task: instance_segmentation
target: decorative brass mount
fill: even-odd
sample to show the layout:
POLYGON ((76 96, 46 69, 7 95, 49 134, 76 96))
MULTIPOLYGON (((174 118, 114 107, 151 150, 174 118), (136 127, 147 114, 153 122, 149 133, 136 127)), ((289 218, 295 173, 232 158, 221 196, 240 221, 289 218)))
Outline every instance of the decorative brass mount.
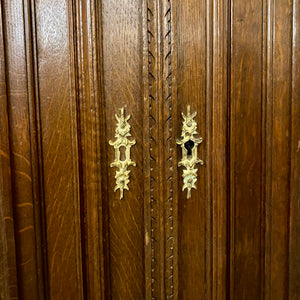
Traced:
POLYGON ((182 158, 178 165, 179 167, 184 165, 185 169, 183 172, 183 184, 182 191, 187 189, 187 198, 189 199, 191 196, 191 190, 192 188, 196 189, 197 173, 198 169, 194 167, 199 163, 202 165, 205 163, 202 160, 197 158, 197 148, 200 143, 202 143, 202 137, 198 138, 194 137, 194 135, 198 134, 197 129, 197 124, 194 118, 197 114, 197 111, 190 115, 190 107, 188 104, 187 109, 187 113, 186 117, 183 113, 181 113, 184 120, 182 127, 181 140, 177 140, 177 144, 181 145, 182 151, 182 158))
POLYGON ((130 181, 129 178, 130 170, 128 170, 128 166, 136 166, 135 162, 131 160, 130 153, 131 147, 136 144, 136 140, 129 140, 128 137, 131 136, 130 130, 131 126, 127 121, 132 117, 129 115, 125 117, 124 114, 124 108, 125 107, 121 108, 121 113, 119 117, 116 113, 115 117, 117 121, 117 125, 115 131, 115 136, 116 140, 114 142, 110 140, 109 144, 114 147, 115 151, 115 157, 114 161, 110 165, 110 167, 117 167, 118 169, 115 176, 116 181, 116 185, 114 191, 120 190, 120 199, 123 199, 124 194, 124 190, 129 190, 128 185, 130 181), (125 157, 122 161, 121 156, 121 150, 120 152, 121 147, 125 147, 125 157))

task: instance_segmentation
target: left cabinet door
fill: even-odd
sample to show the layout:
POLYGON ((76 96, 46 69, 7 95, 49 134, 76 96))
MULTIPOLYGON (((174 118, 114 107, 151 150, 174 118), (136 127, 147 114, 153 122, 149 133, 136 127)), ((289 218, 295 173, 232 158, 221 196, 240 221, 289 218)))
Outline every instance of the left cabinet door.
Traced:
MULTIPOLYGON (((149 118, 144 117, 144 87, 145 73, 144 66, 149 64, 145 59, 145 8, 142 1, 132 0, 121 1, 39 0, 2 0, 0 4, 0 99, 0 230, 1 234, 0 255, 0 299, 22 299, 26 300, 59 299, 81 300, 86 299, 144 299, 146 291, 144 237, 145 230, 144 205, 148 201, 144 194, 146 168, 144 161, 149 131, 149 118), (124 117, 131 116, 126 122, 131 128, 127 139, 133 143, 129 149, 132 162, 128 168, 130 175, 124 179, 129 189, 115 189, 119 170, 117 165, 109 165, 114 161, 116 149, 108 143, 117 140, 116 130, 122 131, 122 125, 114 116, 122 117, 121 108, 124 108, 124 117), (120 201, 121 190, 124 195, 120 201)), ((119 149, 121 164, 127 154, 122 145, 119 149)))

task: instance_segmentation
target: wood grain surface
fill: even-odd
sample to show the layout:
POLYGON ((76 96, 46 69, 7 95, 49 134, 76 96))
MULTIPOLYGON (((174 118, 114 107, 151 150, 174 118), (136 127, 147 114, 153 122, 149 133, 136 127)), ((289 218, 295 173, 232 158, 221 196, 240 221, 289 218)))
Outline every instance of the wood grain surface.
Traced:
MULTIPOLYGON (((130 121, 132 139, 136 139, 136 144, 131 149, 132 160, 136 162, 136 167, 131 167, 129 190, 124 192, 124 199, 120 201, 119 191, 114 193, 116 168, 108 167, 107 194, 108 215, 109 221, 108 227, 109 233, 108 239, 109 249, 109 272, 111 289, 110 294, 113 299, 129 299, 134 298, 143 299, 145 294, 144 287, 144 235, 143 212, 143 158, 142 154, 143 138, 143 105, 142 98, 143 88, 142 65, 142 21, 141 16, 142 2, 134 0, 119 1, 102 1, 103 74, 106 132, 105 130, 106 144, 110 140, 115 140, 114 136, 116 124, 115 114, 120 114, 120 109, 125 106, 125 115, 131 114, 130 121)), ((109 165, 114 159, 115 151, 113 147, 108 146, 105 158, 109 165)))
MULTIPOLYGON (((0 234, 1 238, 0 243, 0 299, 18 299, 17 274, 15 243, 14 220, 11 174, 11 153, 9 139, 9 129, 7 105, 8 96, 7 92, 5 56, 1 54, 0 59, 0 221, 0 234)), ((4 53, 4 31, 0 30, 0 53, 4 53)), ((0 23, 3 27, 3 4, 0 2, 0 23)))
POLYGON ((262 97, 262 72, 263 68, 262 61, 263 54, 262 50, 263 34, 263 13, 261 5, 258 1, 248 1, 244 6, 232 1, 231 6, 231 65, 230 92, 231 96, 230 127, 230 267, 230 298, 235 299, 259 299, 262 291, 263 257, 264 246, 263 241, 263 209, 264 205, 263 194, 263 130, 262 120, 264 99, 262 97), (256 47, 250 47, 255 42, 256 47), (251 286, 251 290, 246 288, 251 286))
MULTIPOLYGON (((207 35, 206 28, 206 19, 208 16, 210 8, 205 1, 193 1, 186 5, 186 3, 177 1, 177 25, 178 76, 177 80, 178 84, 178 110, 177 117, 178 119, 177 138, 180 138, 182 121, 181 112, 186 113, 187 109, 187 105, 191 105, 191 112, 197 111, 197 115, 195 119, 198 125, 196 137, 202 137, 203 141, 198 147, 198 157, 204 160, 204 166, 197 165, 198 172, 198 176, 196 184, 197 189, 192 189, 191 198, 187 200, 186 191, 181 191, 183 183, 182 178, 183 167, 178 169, 179 174, 178 179, 179 192, 178 213, 179 231, 178 235, 179 267, 179 299, 203 299, 210 288, 207 284, 207 278, 211 263, 209 253, 212 240, 207 235, 211 232, 207 222, 210 212, 211 198, 206 183, 208 182, 206 176, 209 176, 209 170, 207 167, 206 155, 209 132, 206 129, 206 116, 210 118, 210 113, 206 106, 210 104, 210 99, 206 98, 206 86, 207 70, 210 66, 206 64, 208 51, 206 47, 209 46, 206 39, 207 35), (185 32, 189 32, 188 36, 185 32)), ((178 146, 177 156, 179 161, 181 154, 181 150, 178 146)))
POLYGON ((14 299, 35 300, 143 299, 204 300, 293 300, 300 299, 300 156, 300 3, 296 0, 251 0, 247 1, 187 0, 0 0, 0 300, 14 299), (204 166, 197 165, 197 182, 189 200, 182 186, 181 148, 175 144, 182 131, 182 112, 186 113, 189 104, 192 112, 197 111, 196 117, 198 136, 203 138, 196 155, 204 161, 204 166), (137 141, 131 149, 131 157, 137 166, 131 166, 129 189, 124 191, 124 199, 119 200, 119 191, 114 192, 116 168, 109 167, 116 152, 107 141, 115 139, 116 118, 123 106, 130 117, 131 138, 137 141))

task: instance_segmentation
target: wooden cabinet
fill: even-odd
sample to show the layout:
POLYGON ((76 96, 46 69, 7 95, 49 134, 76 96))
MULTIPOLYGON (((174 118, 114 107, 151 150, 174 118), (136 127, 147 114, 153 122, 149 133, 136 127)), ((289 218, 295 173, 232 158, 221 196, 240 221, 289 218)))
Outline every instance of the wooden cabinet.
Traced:
MULTIPOLYGON (((133 299, 216 300, 300 300, 300 2, 284 0, 227 0, 1 0, 0 5, 0 258, 0 299, 49 300, 133 299), (190 199, 183 184, 184 166, 177 166, 182 158, 182 149, 177 143, 182 137, 182 112, 186 117, 188 105, 198 127, 195 137, 204 139, 197 147, 196 156, 205 163, 196 165, 190 199), (117 116, 121 116, 122 107, 130 128, 129 140, 137 142, 130 147, 130 156, 135 165, 129 166, 129 182, 123 177, 129 189, 124 189, 124 197, 120 200, 121 189, 115 190, 118 167, 109 165, 115 160, 115 148, 108 142, 116 140, 117 116)), ((128 154, 120 147, 122 162, 128 154)), ((119 126, 127 126, 121 119, 119 126)))

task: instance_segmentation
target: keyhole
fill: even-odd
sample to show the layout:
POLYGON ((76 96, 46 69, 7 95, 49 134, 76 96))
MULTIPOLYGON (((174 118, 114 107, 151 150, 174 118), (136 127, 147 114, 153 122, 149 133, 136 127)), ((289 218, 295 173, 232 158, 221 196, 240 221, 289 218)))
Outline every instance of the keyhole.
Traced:
POLYGON ((120 153, 120 159, 121 161, 125 161, 126 159, 126 147, 125 146, 121 146, 119 149, 120 153))
POLYGON ((194 146, 194 142, 191 140, 187 141, 185 144, 184 142, 184 146, 187 150, 187 155, 190 156, 192 155, 192 150, 194 146))

